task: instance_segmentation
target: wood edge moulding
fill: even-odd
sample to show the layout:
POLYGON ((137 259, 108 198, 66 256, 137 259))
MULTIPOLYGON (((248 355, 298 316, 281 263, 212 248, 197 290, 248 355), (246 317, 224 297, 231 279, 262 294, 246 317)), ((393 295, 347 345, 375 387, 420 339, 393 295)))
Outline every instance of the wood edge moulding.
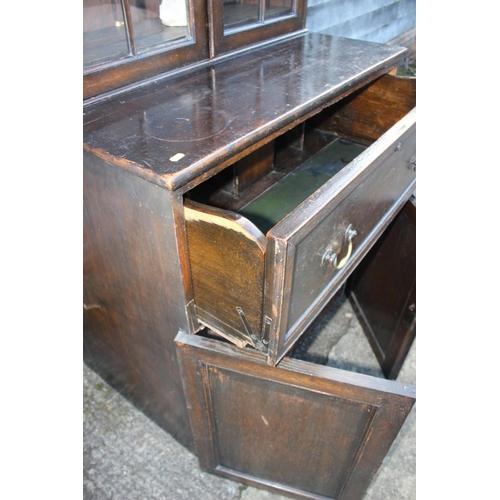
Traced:
POLYGON ((355 76, 357 80, 355 84, 348 80, 340 85, 318 95, 301 106, 283 113, 275 119, 256 129, 252 134, 241 137, 238 141, 227 144, 198 161, 175 173, 161 175, 157 174, 141 164, 116 156, 109 152, 84 143, 84 149, 112 164, 125 169, 153 183, 166 188, 171 191, 180 190, 186 192, 242 158, 308 119, 362 87, 372 82, 394 68, 397 61, 407 49, 402 48, 400 52, 393 55, 378 64, 374 72, 372 67, 365 71, 366 77, 355 76))

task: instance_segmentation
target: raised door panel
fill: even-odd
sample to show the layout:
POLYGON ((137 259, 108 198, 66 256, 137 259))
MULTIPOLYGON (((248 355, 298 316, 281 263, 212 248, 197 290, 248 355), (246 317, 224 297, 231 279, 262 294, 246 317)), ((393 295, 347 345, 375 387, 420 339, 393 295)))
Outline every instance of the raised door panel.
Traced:
POLYGON ((217 340, 181 333, 176 338, 181 369, 200 466, 207 471, 302 498, 325 499, 359 499, 367 488, 414 403, 415 387, 286 358, 276 367, 267 366, 265 354, 251 349, 240 349, 217 340))

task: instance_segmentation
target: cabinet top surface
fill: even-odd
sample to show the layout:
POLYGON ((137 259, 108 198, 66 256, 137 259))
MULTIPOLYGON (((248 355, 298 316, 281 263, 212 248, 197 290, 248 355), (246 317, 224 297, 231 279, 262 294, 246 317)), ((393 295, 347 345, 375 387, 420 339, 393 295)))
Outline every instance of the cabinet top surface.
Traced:
POLYGON ((303 36, 257 50, 176 76, 163 79, 105 101, 84 107, 84 148, 112 163, 118 165, 169 189, 177 189, 215 168, 218 164, 319 107, 331 101, 352 87, 395 65, 406 49, 387 45, 310 33, 303 36))

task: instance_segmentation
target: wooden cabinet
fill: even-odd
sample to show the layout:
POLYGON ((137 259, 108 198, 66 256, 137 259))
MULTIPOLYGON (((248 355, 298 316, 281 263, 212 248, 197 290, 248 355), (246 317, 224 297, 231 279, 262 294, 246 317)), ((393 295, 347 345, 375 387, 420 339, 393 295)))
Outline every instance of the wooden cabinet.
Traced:
POLYGON ((209 11, 211 29, 209 33, 213 56, 243 48, 247 46, 292 33, 296 33, 305 27, 305 18, 306 2, 286 0, 281 0, 270 2, 266 0, 240 0, 238 1, 220 1, 212 2, 212 7, 209 11))
POLYGON ((243 0, 236 2, 197 0, 84 0, 83 8, 84 82, 84 99, 91 99, 110 92, 119 92, 131 85, 142 84, 146 80, 168 72, 175 72, 194 64, 272 41, 296 35, 305 29, 306 0, 287 0, 276 2, 261 0, 243 0))
MULTIPOLYGON (((215 54, 215 27, 202 46, 214 58, 189 66, 186 58, 175 70, 154 61, 199 42, 196 20, 216 15, 216 11, 201 13, 188 2, 189 36, 176 48, 171 44, 165 52, 146 55, 88 72, 85 82, 97 81, 84 106, 84 351, 86 363, 183 444, 195 452, 205 470, 300 497, 360 499, 416 399, 414 387, 289 358, 290 351, 331 298, 354 272, 352 295, 382 348, 384 369, 391 378, 406 353, 409 337, 398 333, 389 338, 373 319, 383 309, 398 309, 397 331, 406 329, 404 300, 374 301, 369 284, 391 279, 373 274, 365 258, 394 224, 407 225, 400 212, 415 191, 415 80, 395 76, 393 71, 406 49, 302 32, 304 2, 265 3, 284 15, 267 18, 261 5, 258 25, 279 38, 238 53, 228 36, 244 32, 235 26, 222 28, 229 57, 215 54), (295 24, 281 40, 278 24, 289 20, 295 24)), ((406 262, 405 252, 389 241, 384 264, 396 282, 413 283, 411 265, 391 266, 396 252, 406 262)), ((159 15, 152 2, 151 17, 159 15)))
MULTIPOLYGON (((250 197, 241 208, 231 211, 190 202, 185 203, 186 227, 195 305, 198 321, 240 346, 249 344, 267 353, 269 363, 275 365, 288 351, 337 290, 414 190, 415 173, 410 163, 415 156, 415 96, 414 81, 387 75, 362 88, 353 98, 342 100, 292 131, 292 137, 302 134, 300 147, 294 142, 279 153, 285 158, 283 166, 277 157, 276 163, 267 176, 277 178, 292 162, 289 157, 297 150, 304 161, 269 187, 263 182, 263 193, 250 190, 250 197), (406 92, 404 106, 394 106, 396 87, 398 96, 406 92), (360 107, 356 102, 368 94, 378 97, 360 107), (382 126, 375 121, 379 114, 386 118, 382 126), (363 122, 371 135, 367 142, 368 131, 361 130, 363 122), (321 137, 320 150, 317 142, 321 137)), ((238 207, 246 196, 245 191, 234 195, 234 201, 226 194, 222 205, 238 207)), ((219 194, 207 187, 202 194, 217 201, 219 194)))

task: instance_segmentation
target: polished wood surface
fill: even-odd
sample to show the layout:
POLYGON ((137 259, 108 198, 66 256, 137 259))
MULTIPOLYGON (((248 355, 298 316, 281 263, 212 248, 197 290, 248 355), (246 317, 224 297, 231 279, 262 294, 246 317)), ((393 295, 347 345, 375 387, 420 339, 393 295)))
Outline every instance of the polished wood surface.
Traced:
POLYGON ((407 385, 287 358, 276 368, 267 366, 263 353, 247 349, 242 350, 216 340, 180 333, 176 339, 181 369, 200 466, 207 471, 299 498, 349 500, 359 500, 376 472, 415 401, 415 387, 407 385))
POLYGON ((416 335, 416 214, 416 200, 411 198, 354 273, 349 283, 349 296, 356 312, 386 377, 390 379, 395 379, 416 335))
POLYGON ((86 106, 84 110, 84 143, 86 149, 110 162, 170 189, 193 187, 243 156, 319 111, 324 107, 388 71, 395 66, 405 49, 324 35, 309 34, 304 36, 265 48, 175 77, 165 79, 102 103, 86 106), (170 160, 179 154, 185 155, 177 161, 170 160))

